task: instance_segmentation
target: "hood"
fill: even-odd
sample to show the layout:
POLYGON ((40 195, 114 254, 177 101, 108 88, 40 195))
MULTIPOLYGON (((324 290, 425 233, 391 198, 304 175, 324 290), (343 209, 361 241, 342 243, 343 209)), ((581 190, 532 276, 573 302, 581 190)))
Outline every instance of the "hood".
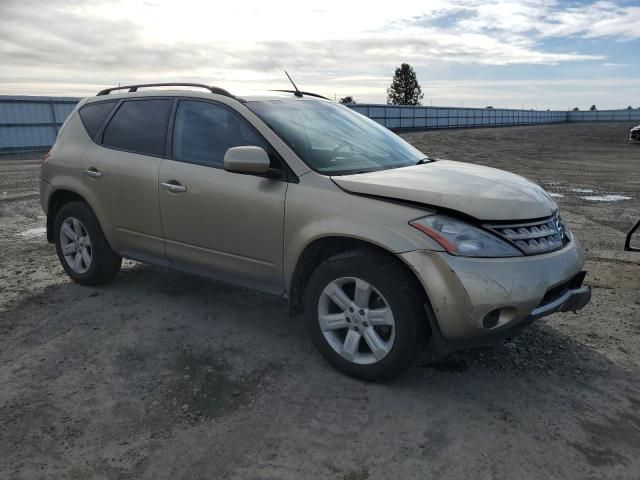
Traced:
POLYGON ((522 177, 502 170, 467 163, 443 160, 425 164, 360 174, 336 176, 332 177, 335 183, 348 192, 383 197, 420 203, 426 205, 458 211, 480 220, 525 220, 550 216, 557 210, 557 205, 541 187, 522 177))

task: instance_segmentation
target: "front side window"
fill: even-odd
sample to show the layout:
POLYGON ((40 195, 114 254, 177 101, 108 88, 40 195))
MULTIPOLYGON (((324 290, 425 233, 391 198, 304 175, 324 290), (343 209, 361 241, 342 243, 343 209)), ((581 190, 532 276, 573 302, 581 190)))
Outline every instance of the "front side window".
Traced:
POLYGON ((177 160, 223 168, 224 158, 227 149, 239 146, 259 146, 268 151, 268 146, 238 114, 224 107, 208 102, 186 100, 179 102, 176 113, 173 138, 173 158, 177 160))
POLYGON ((148 155, 160 156, 164 153, 167 124, 171 108, 171 100, 165 99, 150 99, 148 100, 139 100, 125 101, 119 108, 104 131, 103 140, 103 145, 111 147, 148 155))
POLYGON ((426 158, 424 154, 387 129, 366 117, 344 106, 325 101, 308 99, 298 100, 250 101, 245 105, 254 112, 282 138, 298 155, 302 160, 315 170, 326 175, 348 174, 388 169, 413 165, 426 158))
POLYGON ((109 113, 117 102, 115 100, 91 103, 84 106, 78 111, 83 124, 88 134, 92 139, 96 134, 109 113))

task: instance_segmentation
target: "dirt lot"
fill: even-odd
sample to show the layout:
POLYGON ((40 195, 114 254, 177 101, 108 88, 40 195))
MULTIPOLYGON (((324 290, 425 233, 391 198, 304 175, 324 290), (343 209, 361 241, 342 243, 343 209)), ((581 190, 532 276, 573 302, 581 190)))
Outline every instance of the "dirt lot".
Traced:
POLYGON ((293 478, 376 479, 403 478, 638 479, 640 471, 640 254, 622 253, 623 232, 640 216, 640 146, 626 143, 627 123, 610 123, 407 133, 406 138, 433 156, 502 167, 533 178, 555 195, 567 221, 586 248, 594 301, 579 314, 559 314, 539 322, 503 347, 458 353, 437 362, 422 358, 408 373, 390 384, 367 384, 336 373, 315 352, 299 318, 288 318, 286 303, 280 299, 178 273, 128 262, 115 282, 103 288, 79 287, 68 280, 43 235, 44 219, 37 202, 38 161, 0 160, 0 479, 71 478, 214 479, 293 478), (582 198, 605 194, 633 197, 612 203, 582 198))

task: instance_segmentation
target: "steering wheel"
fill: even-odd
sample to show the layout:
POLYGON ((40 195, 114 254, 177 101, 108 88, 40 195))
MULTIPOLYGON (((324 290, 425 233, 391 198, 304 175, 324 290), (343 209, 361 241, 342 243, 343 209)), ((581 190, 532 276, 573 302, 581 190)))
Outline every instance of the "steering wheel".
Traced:
POLYGON ((354 150, 352 144, 346 141, 341 141, 336 147, 331 150, 330 155, 331 161, 335 161, 336 156, 337 158, 337 154, 343 147, 348 147, 349 151, 349 156, 345 158, 347 158, 352 157, 354 154, 354 150))

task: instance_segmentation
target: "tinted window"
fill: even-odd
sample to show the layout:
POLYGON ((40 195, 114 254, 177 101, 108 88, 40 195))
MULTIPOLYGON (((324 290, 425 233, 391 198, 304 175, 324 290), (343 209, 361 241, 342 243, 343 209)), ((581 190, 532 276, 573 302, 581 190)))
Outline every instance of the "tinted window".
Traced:
POLYGON ((103 145, 150 155, 160 155, 164 154, 166 128, 172 101, 164 99, 152 99, 150 100, 140 100, 124 102, 106 127, 103 138, 103 145))
POLYGON ((268 151, 268 146, 239 115, 223 107, 210 103, 195 101, 179 101, 175 120, 173 146, 173 155, 176 160, 186 161, 219 167, 223 167, 224 156, 228 148, 248 145, 259 146, 268 151))
POLYGON ((117 101, 109 101, 105 102, 93 103, 84 106, 79 110, 79 114, 86 130, 90 137, 93 138, 115 104, 117 101))

